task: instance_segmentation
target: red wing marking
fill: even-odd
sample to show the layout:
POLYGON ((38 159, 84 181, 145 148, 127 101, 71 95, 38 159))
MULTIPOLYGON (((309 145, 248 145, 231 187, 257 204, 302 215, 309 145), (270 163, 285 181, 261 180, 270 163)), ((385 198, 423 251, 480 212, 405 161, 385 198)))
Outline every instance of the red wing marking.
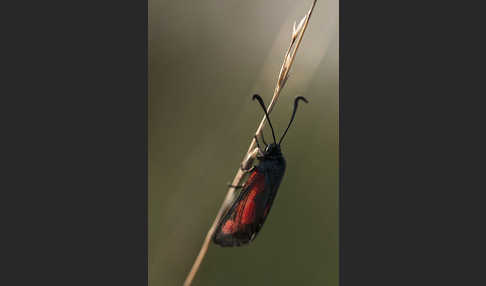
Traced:
POLYGON ((235 232, 235 225, 233 220, 227 220, 223 227, 221 231, 225 234, 227 234, 235 232))
POLYGON ((243 228, 247 225, 255 222, 256 206, 256 196, 260 193, 264 191, 265 185, 265 177, 263 173, 259 173, 258 171, 254 171, 250 176, 245 184, 246 186, 243 191, 246 195, 238 201, 235 202, 236 206, 233 209, 233 214, 231 214, 231 218, 226 221, 220 230, 225 234, 229 234, 234 233, 243 228))

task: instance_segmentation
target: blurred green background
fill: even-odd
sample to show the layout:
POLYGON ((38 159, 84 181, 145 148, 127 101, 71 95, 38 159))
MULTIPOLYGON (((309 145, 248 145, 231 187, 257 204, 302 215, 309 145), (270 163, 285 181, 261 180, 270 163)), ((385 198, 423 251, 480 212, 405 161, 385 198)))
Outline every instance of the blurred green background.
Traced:
MULTIPOLYGON (((232 1, 171 1, 149 0, 149 286, 181 285, 193 262, 227 191, 226 184, 232 180, 262 117, 262 110, 251 99, 251 94, 260 93, 267 104, 271 99, 284 54, 289 44, 293 21, 299 22, 311 6, 311 1, 232 1)), ((294 123, 281 148, 287 160, 287 170, 269 217, 256 240, 246 248, 222 248, 212 244, 192 285, 338 285, 338 90, 338 0, 330 0, 317 3, 287 82, 271 116, 278 137, 283 133, 291 114, 294 96, 301 95, 310 100, 309 104, 301 104, 294 123)), ((268 142, 272 136, 267 125, 265 133, 268 142)))

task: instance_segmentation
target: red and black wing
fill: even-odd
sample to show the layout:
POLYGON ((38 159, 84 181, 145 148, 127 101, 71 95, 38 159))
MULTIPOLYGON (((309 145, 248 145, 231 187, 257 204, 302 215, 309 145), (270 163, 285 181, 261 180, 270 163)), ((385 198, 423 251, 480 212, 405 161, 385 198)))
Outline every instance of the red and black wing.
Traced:
POLYGON ((222 246, 238 246, 248 243, 253 240, 263 224, 267 216, 274 199, 278 186, 272 186, 264 173, 255 169, 247 179, 242 191, 224 216, 221 220, 214 234, 213 241, 222 246))

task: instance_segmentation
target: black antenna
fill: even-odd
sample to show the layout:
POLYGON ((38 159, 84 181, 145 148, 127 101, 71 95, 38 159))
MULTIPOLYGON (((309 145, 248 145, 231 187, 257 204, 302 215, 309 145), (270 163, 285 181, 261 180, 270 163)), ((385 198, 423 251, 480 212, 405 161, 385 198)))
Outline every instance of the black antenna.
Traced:
POLYGON ((267 112, 267 110, 262 99, 258 94, 254 94, 252 98, 253 100, 257 99, 261 106, 266 116, 268 122, 271 128, 272 134, 274 141, 275 145, 276 144, 276 140, 273 127, 270 120, 269 116, 267 112))
POLYGON ((278 144, 280 145, 288 130, 291 125, 292 121, 293 122, 296 112, 298 106, 298 102, 299 100, 303 100, 304 102, 308 103, 307 99, 301 96, 297 96, 294 102, 294 107, 292 115, 289 123, 287 128, 284 133, 280 139, 279 143, 278 144))

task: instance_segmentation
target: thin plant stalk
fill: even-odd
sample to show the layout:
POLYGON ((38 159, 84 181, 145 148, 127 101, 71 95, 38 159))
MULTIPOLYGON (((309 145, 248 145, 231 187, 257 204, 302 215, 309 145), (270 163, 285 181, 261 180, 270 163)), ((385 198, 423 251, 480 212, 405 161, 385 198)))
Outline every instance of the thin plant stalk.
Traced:
MULTIPOLYGON (((289 76, 289 72, 294 60, 310 18, 316 4, 317 0, 314 0, 311 7, 306 15, 302 19, 298 25, 294 22, 293 30, 290 45, 285 55, 273 96, 267 109, 268 115, 271 112, 289 76)), ((190 286, 206 254, 214 232, 221 218, 234 198, 234 188, 229 187, 226 196, 207 234, 197 257, 190 271, 187 276, 183 285, 186 286, 190 286)), ((249 148, 243 159, 241 166, 248 166, 253 162, 254 158, 256 143, 255 139, 253 138, 249 148)), ((240 185, 244 175, 244 172, 239 168, 231 184, 234 186, 240 185)), ((262 130, 265 125, 266 117, 264 116, 259 125, 255 133, 258 137, 261 134, 262 130)))

